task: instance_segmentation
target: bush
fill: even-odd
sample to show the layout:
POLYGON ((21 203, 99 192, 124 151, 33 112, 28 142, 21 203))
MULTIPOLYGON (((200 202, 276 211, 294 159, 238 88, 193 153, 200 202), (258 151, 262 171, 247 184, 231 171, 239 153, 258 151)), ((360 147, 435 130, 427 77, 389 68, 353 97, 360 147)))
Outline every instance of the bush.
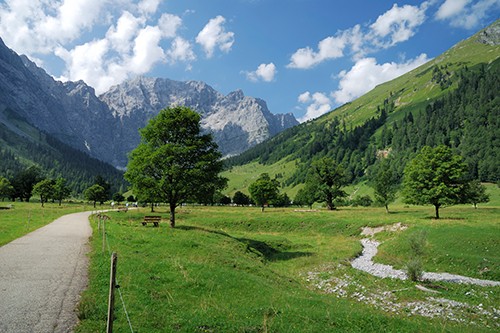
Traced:
POLYGON ((418 281, 422 278, 423 274, 423 267, 421 258, 425 252, 425 248, 427 243, 427 235, 425 230, 421 230, 413 233, 408 239, 410 250, 410 259, 406 265, 408 278, 413 281, 418 281))
POLYGON ((407 277, 412 281, 420 281, 423 275, 423 268, 422 263, 420 258, 412 258, 406 265, 407 273, 407 277))
POLYGON ((351 203, 353 207, 361 206, 364 207, 368 207, 372 205, 373 204, 373 200, 372 199, 369 195, 364 195, 366 196, 358 196, 353 199, 351 203))

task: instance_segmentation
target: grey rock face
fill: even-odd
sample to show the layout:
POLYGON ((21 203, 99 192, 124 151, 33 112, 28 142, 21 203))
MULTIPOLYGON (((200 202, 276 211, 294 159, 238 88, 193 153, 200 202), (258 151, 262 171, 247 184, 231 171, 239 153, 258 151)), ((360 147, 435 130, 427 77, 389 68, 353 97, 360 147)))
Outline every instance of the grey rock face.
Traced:
POLYGON ((224 96, 205 83, 196 81, 180 82, 166 79, 138 77, 113 87, 98 98, 93 88, 81 81, 63 83, 55 80, 25 56, 20 56, 6 47, 0 38, 0 113, 7 108, 15 112, 30 123, 73 147, 87 152, 92 156, 118 167, 125 167, 127 163, 127 154, 140 143, 139 129, 143 127, 163 108, 180 105, 187 106, 201 114, 203 129, 212 133, 223 155, 227 156, 237 154, 281 131, 298 123, 292 114, 274 115, 270 112, 263 100, 245 96, 241 90, 236 91, 224 96))
POLYGON ((224 96, 205 83, 197 81, 181 82, 158 78, 138 77, 113 87, 99 98, 108 105, 113 115, 119 119, 119 130, 122 147, 116 147, 123 153, 129 151, 135 147, 139 141, 138 129, 145 126, 150 118, 158 114, 161 109, 168 107, 181 105, 189 107, 199 113, 202 117, 201 123, 204 130, 212 133, 223 155, 228 156, 240 153, 254 145, 261 142, 277 133, 298 123, 292 114, 280 115, 273 115, 268 109, 266 103, 262 100, 245 96, 240 89, 224 96))
POLYGON ((497 21, 479 33, 478 40, 481 43, 493 46, 500 45, 500 20, 497 20, 497 21))

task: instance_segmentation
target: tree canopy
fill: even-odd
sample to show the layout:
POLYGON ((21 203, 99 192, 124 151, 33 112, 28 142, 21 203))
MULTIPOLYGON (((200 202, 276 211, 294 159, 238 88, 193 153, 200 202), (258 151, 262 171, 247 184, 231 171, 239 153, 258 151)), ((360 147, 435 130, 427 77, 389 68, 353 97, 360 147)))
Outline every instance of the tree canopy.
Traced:
POLYGON ((270 204, 274 200, 278 199, 279 195, 279 182, 275 179, 271 179, 268 173, 262 173, 256 181, 251 184, 248 189, 251 195, 252 200, 258 205, 261 206, 263 212, 266 204, 270 204))
POLYGON ((90 187, 84 191, 84 196, 86 200, 93 202, 93 206, 96 207, 96 202, 100 201, 106 194, 106 192, 105 188, 100 185, 96 184, 95 184, 90 187))
POLYGON ((331 158, 324 157, 318 160, 317 160, 312 163, 310 173, 307 181, 317 194, 317 200, 325 202, 327 209, 332 210, 336 209, 334 204, 334 200, 346 196, 346 192, 341 189, 347 182, 344 168, 331 158))
POLYGON ((388 214, 389 210, 388 205, 393 202, 396 198, 396 194, 398 189, 398 181, 396 173, 391 166, 392 159, 387 158, 383 158, 376 164, 372 170, 371 181, 371 185, 373 188, 376 202, 384 206, 388 214))
POLYGON ((419 205, 432 204, 435 208, 435 217, 439 220, 439 208, 446 205, 451 205, 464 202, 467 168, 460 155, 454 154, 451 149, 443 145, 432 148, 428 146, 423 147, 419 153, 408 163, 404 171, 403 189, 404 199, 406 203, 419 205))
POLYGON ((219 175, 223 165, 220 159, 221 155, 210 134, 202 134, 200 127, 200 115, 186 107, 178 106, 161 110, 157 116, 151 119, 147 126, 140 131, 142 141, 130 154, 125 178, 132 184, 134 191, 141 201, 168 202, 170 210, 170 226, 175 228, 175 210, 178 205, 187 200, 199 198, 202 193, 213 193, 226 186, 227 180, 219 175))

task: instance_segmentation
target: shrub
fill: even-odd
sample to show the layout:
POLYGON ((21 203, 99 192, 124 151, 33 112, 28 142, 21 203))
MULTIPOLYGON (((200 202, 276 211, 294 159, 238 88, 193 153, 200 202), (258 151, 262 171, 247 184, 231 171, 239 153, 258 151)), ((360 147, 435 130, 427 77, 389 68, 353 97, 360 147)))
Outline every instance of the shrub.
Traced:
POLYGON ((410 280, 414 281, 418 281, 422 278, 423 274, 423 268, 422 263, 420 258, 412 258, 406 265, 407 272, 407 276, 410 280))

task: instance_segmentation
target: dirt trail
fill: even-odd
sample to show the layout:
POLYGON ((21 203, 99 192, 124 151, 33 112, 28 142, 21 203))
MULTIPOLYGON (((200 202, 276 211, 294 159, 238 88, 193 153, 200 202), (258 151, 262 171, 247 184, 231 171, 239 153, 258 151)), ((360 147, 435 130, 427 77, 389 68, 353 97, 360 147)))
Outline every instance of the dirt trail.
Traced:
POLYGON ((92 233, 88 218, 91 212, 83 212, 63 216, 50 224, 12 242, 0 247, 0 332, 6 333, 41 332, 71 332, 77 322, 77 316, 75 310, 81 291, 86 287, 88 261, 86 255, 88 251, 88 240, 92 233))

